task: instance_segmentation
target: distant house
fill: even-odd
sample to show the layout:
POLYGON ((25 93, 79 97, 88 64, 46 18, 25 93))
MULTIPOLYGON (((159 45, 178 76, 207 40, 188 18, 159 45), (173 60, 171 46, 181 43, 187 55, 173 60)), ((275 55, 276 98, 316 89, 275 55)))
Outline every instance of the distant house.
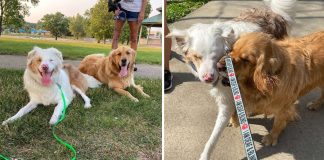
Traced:
POLYGON ((31 34, 41 34, 45 36, 46 35, 50 35, 50 32, 45 30, 40 30, 42 29, 38 30, 37 30, 33 28, 31 30, 31 34))

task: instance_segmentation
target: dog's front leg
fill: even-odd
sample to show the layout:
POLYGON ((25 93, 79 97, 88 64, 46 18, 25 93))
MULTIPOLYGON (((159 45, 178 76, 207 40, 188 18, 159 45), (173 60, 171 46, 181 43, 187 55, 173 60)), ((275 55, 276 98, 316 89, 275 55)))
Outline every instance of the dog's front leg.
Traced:
POLYGON ((217 117, 214 128, 211 135, 209 139, 205 145, 204 150, 201 155, 200 158, 200 160, 208 160, 210 157, 211 152, 213 151, 214 147, 220 136, 222 132, 227 125, 229 121, 230 118, 235 111, 235 106, 234 108, 233 104, 221 102, 217 102, 218 106, 219 109, 217 117))
POLYGON ((60 117, 61 117, 63 109, 64 109, 63 103, 61 100, 57 105, 54 110, 54 112, 51 118, 49 123, 51 124, 49 125, 53 125, 56 124, 60 117))
POLYGON ((37 107, 37 103, 30 101, 27 105, 22 108, 13 116, 3 122, 2 125, 5 125, 14 121, 20 118, 28 113, 37 107))

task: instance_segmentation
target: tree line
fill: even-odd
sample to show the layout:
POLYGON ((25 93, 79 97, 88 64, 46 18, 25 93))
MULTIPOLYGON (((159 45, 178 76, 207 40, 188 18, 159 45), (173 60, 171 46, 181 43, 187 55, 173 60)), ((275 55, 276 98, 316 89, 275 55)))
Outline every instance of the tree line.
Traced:
MULTIPOLYGON (((29 9, 25 2, 30 2, 34 5, 38 4, 40 0, 0 0, 0 36, 3 30, 3 26, 6 28, 13 28, 16 30, 23 27, 27 30, 34 29, 40 29, 45 30, 50 32, 53 37, 57 40, 58 37, 60 37, 72 35, 76 40, 82 37, 92 37, 96 39, 99 44, 102 40, 105 44, 106 39, 111 39, 113 35, 114 27, 114 15, 112 12, 108 12, 108 6, 106 0, 99 0, 92 8, 88 10, 82 15, 78 14, 72 17, 68 17, 63 14, 59 12, 52 14, 47 14, 42 17, 42 19, 35 24, 29 23, 24 21, 24 17, 29 14, 29 9)), ((126 23, 122 34, 120 40, 123 43, 129 43, 129 35, 130 33, 129 28, 126 23)), ((151 12, 151 6, 149 1, 145 11, 145 18, 147 18, 151 12)), ((143 27, 142 33, 142 37, 147 37, 147 28, 143 27)))

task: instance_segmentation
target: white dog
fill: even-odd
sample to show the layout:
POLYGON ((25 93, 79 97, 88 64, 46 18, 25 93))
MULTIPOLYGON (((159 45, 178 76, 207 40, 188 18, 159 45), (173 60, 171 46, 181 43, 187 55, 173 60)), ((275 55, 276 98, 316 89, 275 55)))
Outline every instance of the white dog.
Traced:
POLYGON ((49 123, 53 125, 58 121, 62 113, 63 109, 63 103, 60 91, 58 86, 60 86, 65 96, 66 101, 66 105, 69 105, 74 97, 73 89, 74 90, 81 95, 85 102, 85 108, 91 108, 90 100, 85 94, 86 90, 90 87, 96 87, 98 81, 93 78, 89 76, 85 76, 75 68, 69 64, 63 65, 63 58, 61 52, 54 48, 42 49, 34 46, 34 49, 28 53, 27 60, 27 67, 24 73, 23 80, 24 78, 24 85, 29 95, 30 100, 28 104, 22 108, 13 116, 8 119, 1 124, 3 125, 12 122, 25 115, 34 109, 40 104, 47 105, 53 104, 57 104, 54 111, 49 123))
POLYGON ((210 83, 214 86, 210 94, 215 97, 219 110, 215 125, 212 133, 200 157, 201 160, 206 160, 210 158, 210 154, 222 132, 228 123, 232 115, 232 122, 234 126, 238 126, 237 117, 233 116, 235 113, 235 109, 232 94, 230 88, 222 85, 222 81, 217 70, 217 63, 225 54, 226 50, 231 48, 234 43, 242 33, 257 32, 263 32, 271 34, 274 38, 281 39, 288 35, 289 30, 294 21, 295 10, 296 0, 272 0, 270 6, 271 9, 265 10, 252 9, 242 13, 239 17, 229 21, 223 22, 218 21, 213 24, 197 24, 186 30, 174 30, 166 37, 171 37, 175 38, 177 47, 179 48, 190 68, 193 74, 203 82, 210 83))

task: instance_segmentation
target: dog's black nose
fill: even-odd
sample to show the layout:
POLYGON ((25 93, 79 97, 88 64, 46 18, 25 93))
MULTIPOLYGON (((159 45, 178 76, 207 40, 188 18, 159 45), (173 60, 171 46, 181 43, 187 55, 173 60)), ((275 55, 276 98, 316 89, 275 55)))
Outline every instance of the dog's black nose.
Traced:
POLYGON ((127 61, 127 59, 122 59, 121 62, 122 62, 122 66, 125 66, 127 61))

